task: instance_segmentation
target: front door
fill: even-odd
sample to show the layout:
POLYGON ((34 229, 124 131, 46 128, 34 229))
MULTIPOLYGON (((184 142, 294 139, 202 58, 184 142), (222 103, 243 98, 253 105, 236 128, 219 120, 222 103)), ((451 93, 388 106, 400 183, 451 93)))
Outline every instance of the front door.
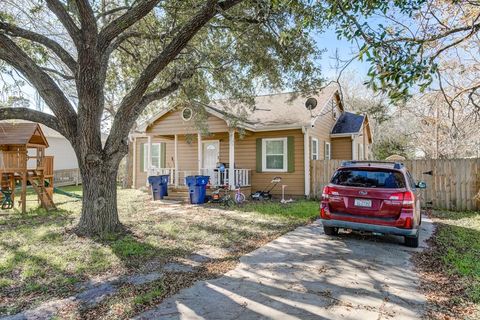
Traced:
POLYGON ((215 170, 219 161, 219 140, 214 140, 212 141, 203 141, 203 155, 202 166, 204 174, 210 176, 211 183, 214 185, 218 185, 217 176, 215 170))

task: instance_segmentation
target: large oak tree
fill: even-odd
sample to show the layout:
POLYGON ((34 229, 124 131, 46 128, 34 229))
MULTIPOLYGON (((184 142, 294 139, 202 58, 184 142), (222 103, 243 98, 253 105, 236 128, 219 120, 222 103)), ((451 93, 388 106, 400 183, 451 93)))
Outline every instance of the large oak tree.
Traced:
POLYGON ((255 88, 310 87, 318 85, 321 76, 314 60, 318 53, 309 34, 310 26, 322 24, 309 1, 209 0, 101 0, 4 0, 0 9, 0 70, 4 74, 18 75, 37 91, 52 112, 42 112, 27 108, 0 108, 0 119, 22 119, 41 123, 59 132, 69 140, 77 156, 83 183, 83 201, 81 217, 77 229, 80 234, 95 235, 121 231, 122 227, 117 214, 116 193, 116 178, 119 164, 128 151, 128 136, 137 119, 152 102, 167 99, 172 103, 194 99, 205 100, 213 96, 248 96, 255 88), (101 129, 106 120, 109 134, 104 146, 101 140, 101 129))

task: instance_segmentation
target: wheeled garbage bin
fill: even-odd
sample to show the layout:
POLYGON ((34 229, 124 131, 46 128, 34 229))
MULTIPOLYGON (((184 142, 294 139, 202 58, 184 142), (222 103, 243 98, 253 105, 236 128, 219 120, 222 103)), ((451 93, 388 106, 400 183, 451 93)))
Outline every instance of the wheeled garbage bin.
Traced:
POLYGON ((184 179, 186 179, 186 183, 189 189, 190 203, 193 204, 201 204, 205 203, 206 193, 206 187, 208 183, 209 179, 209 176, 202 176, 199 175, 195 176, 189 176, 184 179))
POLYGON ((163 199, 163 197, 168 195, 168 187, 169 175, 161 175, 157 176, 150 176, 148 177, 148 181, 151 186, 152 194, 152 199, 155 200, 159 200, 163 199))

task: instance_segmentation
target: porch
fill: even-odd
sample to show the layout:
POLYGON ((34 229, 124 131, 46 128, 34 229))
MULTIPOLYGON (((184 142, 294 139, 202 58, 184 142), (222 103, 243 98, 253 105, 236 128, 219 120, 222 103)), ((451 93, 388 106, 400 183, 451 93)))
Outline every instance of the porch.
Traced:
POLYGON ((185 177, 193 175, 202 175, 209 176, 211 186, 215 187, 227 185, 232 189, 236 187, 251 187, 251 168, 238 167, 235 160, 235 131, 231 130, 227 132, 218 132, 207 137, 203 136, 199 133, 193 134, 181 134, 165 135, 151 134, 139 139, 135 137, 134 144, 134 152, 140 152, 139 156, 134 153, 134 161, 141 162, 134 164, 140 177, 147 177, 153 175, 169 175, 169 185, 177 187, 185 185, 185 177), (224 164, 220 169, 219 164, 224 164))

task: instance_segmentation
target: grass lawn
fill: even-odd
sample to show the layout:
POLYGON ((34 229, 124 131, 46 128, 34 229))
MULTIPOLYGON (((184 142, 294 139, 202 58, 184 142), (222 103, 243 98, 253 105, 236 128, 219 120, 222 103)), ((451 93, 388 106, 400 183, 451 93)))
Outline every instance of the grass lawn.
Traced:
POLYGON ((430 299, 434 306, 431 316, 433 318, 451 317, 455 318, 480 319, 480 212, 454 212, 436 211, 431 215, 437 227, 437 231, 432 240, 432 248, 421 258, 420 265, 427 276, 428 283, 426 283, 430 299))
MULTIPOLYGON (((54 199, 58 207, 56 212, 47 212, 37 208, 37 201, 28 202, 28 213, 23 215, 17 210, 0 211, 0 316, 11 314, 33 307, 44 301, 66 297, 78 292, 78 284, 91 279, 101 279, 109 276, 152 272, 160 269, 165 263, 183 258, 199 250, 221 249, 229 254, 216 265, 209 264, 210 276, 223 273, 234 266, 238 257, 291 230, 310 221, 318 215, 318 202, 301 201, 283 206, 276 204, 249 204, 232 211, 204 207, 168 206, 149 201, 147 194, 137 190, 119 190, 118 196, 120 220, 131 230, 130 234, 107 240, 80 238, 71 232, 79 217, 81 202, 69 197, 55 194, 54 199)), ((81 318, 95 318, 100 314, 105 318, 128 317, 159 301, 183 286, 188 286, 196 279, 196 275, 177 275, 138 289, 126 287, 95 310, 86 310, 81 318)), ((80 187, 61 188, 66 191, 81 194, 80 187)), ((29 200, 36 200, 31 194, 29 200)))

